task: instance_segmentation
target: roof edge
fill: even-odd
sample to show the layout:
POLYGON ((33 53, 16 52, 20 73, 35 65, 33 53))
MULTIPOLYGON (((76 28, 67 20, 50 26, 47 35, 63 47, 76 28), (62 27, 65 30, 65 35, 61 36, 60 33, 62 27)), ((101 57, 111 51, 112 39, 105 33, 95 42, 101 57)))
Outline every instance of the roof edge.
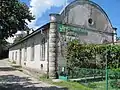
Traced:
POLYGON ((50 23, 48 23, 44 25, 37 29, 33 32, 31 34, 27 35, 21 39, 17 42, 12 44, 9 48, 9 49, 20 43, 24 41, 37 34, 41 32, 41 30, 44 30, 48 28, 47 25, 48 27, 50 23))

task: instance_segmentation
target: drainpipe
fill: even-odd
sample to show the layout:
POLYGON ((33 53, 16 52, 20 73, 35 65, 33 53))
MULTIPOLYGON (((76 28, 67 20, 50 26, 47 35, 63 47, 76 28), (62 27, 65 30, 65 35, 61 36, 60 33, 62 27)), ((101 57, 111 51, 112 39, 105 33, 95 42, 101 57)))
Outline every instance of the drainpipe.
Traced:
POLYGON ((58 45, 57 40, 57 34, 58 36, 57 32, 58 34, 57 29, 57 24, 60 19, 60 15, 58 14, 50 14, 50 22, 49 37, 49 78, 55 79, 57 75, 57 61, 58 63, 57 56, 57 52, 58 54, 57 49, 58 45))

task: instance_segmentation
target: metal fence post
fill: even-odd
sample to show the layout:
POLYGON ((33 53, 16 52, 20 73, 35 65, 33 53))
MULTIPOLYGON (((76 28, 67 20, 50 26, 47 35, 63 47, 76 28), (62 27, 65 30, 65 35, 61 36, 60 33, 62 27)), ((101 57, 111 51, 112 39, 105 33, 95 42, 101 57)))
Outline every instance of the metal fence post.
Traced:
MULTIPOLYGON (((107 54, 106 54, 105 59, 106 59, 106 77, 105 78, 106 78, 106 90, 108 90, 108 68, 107 65, 109 65, 107 64, 107 54)), ((106 52, 107 53, 107 52, 106 52)))

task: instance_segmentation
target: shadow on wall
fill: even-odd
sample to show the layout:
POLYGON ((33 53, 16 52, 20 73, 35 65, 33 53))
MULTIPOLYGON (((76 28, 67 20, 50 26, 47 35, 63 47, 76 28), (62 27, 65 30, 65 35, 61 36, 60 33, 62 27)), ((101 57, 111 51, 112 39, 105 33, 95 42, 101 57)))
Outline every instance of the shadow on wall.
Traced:
POLYGON ((8 58, 8 54, 9 50, 5 50, 1 52, 0 55, 0 59, 3 59, 8 58))
POLYGON ((11 75, 3 75, 1 76, 0 77, 0 90, 68 90, 68 88, 59 88, 54 86, 46 87, 43 86, 43 84, 42 82, 40 86, 40 83, 32 82, 32 80, 28 77, 22 77, 11 75), (38 85, 36 88, 35 85, 38 85))

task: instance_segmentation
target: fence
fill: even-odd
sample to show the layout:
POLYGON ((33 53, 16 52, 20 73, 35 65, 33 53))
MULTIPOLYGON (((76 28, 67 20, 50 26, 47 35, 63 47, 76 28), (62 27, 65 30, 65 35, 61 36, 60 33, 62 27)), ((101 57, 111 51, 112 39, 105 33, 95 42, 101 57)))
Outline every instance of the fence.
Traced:
MULTIPOLYGON (((107 79, 106 78, 106 70, 104 69, 99 69, 83 68, 75 68, 72 70, 70 70, 66 68, 64 68, 64 71, 61 75, 63 75, 65 77, 67 76, 68 78, 68 80, 75 81, 85 85, 88 87, 93 88, 93 90, 120 90, 120 72, 118 71, 108 69, 108 79, 107 79), (107 81, 106 80, 108 80, 108 84, 107 85, 107 81), (109 89, 106 89, 107 88, 109 89)), ((62 67, 59 67, 59 72, 62 71, 62 67)), ((60 73, 58 74, 60 75, 60 73)), ((65 80, 67 79, 63 79, 65 80)))

